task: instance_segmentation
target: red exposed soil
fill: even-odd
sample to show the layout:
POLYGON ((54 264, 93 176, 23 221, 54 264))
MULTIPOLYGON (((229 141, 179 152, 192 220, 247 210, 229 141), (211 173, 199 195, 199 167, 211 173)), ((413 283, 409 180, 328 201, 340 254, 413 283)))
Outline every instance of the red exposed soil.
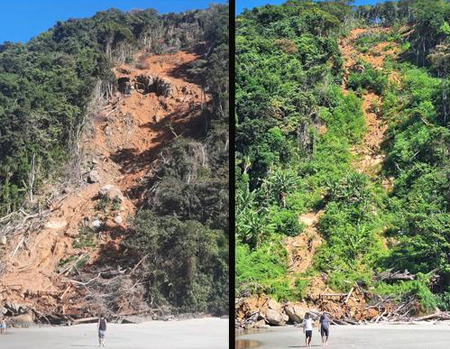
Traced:
POLYGON ((114 97, 95 119, 90 134, 86 131, 81 142, 90 164, 98 173, 99 181, 74 189, 68 189, 69 193, 59 201, 53 204, 54 211, 50 214, 44 226, 36 232, 28 232, 26 236, 18 236, 8 243, 7 250, 12 252, 18 245, 17 254, 4 255, 3 262, 5 267, 0 279, 0 305, 7 301, 27 305, 43 313, 63 312, 83 305, 67 305, 66 301, 76 296, 77 289, 68 282, 66 276, 57 274, 57 267, 63 259, 86 252, 89 256, 89 264, 93 265, 100 261, 105 250, 110 251, 118 250, 118 244, 129 223, 127 219, 134 214, 137 204, 141 198, 141 192, 134 190, 146 176, 150 176, 152 167, 155 163, 160 147, 178 134, 192 130, 203 103, 208 97, 204 96, 200 87, 188 81, 183 69, 189 63, 200 58, 193 53, 179 52, 169 55, 135 56, 147 69, 138 69, 130 65, 117 66, 114 71, 117 78, 127 76, 132 81, 139 75, 148 75, 157 76, 170 84, 172 88, 171 97, 158 96, 154 93, 142 93, 134 89, 129 96, 116 93, 114 97), (96 216, 105 220, 106 230, 99 235, 97 248, 92 249, 73 248, 73 242, 85 222, 91 222, 96 216), (113 216, 107 217, 96 209, 99 191, 104 185, 111 185, 119 189, 118 194, 121 200, 120 208, 113 216), (122 222, 113 220, 118 216, 122 222))
POLYGON ((319 211, 315 213, 309 213, 301 215, 298 218, 300 224, 304 224, 305 227, 302 233, 294 237, 289 237, 284 240, 285 247, 288 253, 289 267, 289 272, 293 275, 291 282, 293 286, 295 279, 295 274, 304 273, 312 266, 313 258, 315 251, 322 243, 322 239, 317 230, 317 225, 321 215, 323 214, 323 211, 319 211))

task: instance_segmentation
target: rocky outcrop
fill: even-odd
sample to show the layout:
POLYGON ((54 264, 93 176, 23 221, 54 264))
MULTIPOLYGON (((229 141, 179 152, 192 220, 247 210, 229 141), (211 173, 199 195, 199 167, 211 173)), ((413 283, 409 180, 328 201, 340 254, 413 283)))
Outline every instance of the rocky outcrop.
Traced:
POLYGON ((286 313, 289 318, 289 322, 295 323, 299 323, 303 322, 305 315, 309 310, 309 309, 293 304, 287 304, 284 308, 284 309, 286 313))
POLYGON ((238 300, 236 304, 236 326, 247 328, 264 327, 268 325, 279 326, 284 326, 289 321, 289 317, 285 312, 282 304, 273 299, 262 296, 261 297, 251 298, 238 300))
POLYGON ((88 183, 92 183, 91 184, 99 182, 100 178, 99 174, 97 170, 93 170, 89 172, 87 179, 88 183))
POLYGON ((135 85, 137 90, 145 94, 150 93, 154 93, 158 96, 168 97, 172 96, 172 86, 170 82, 157 76, 147 75, 140 75, 136 77, 136 81, 135 85))
POLYGON ((285 313, 280 310, 277 310, 269 308, 266 311, 266 319, 269 324, 277 326, 284 326, 289 319, 289 318, 285 313))
POLYGON ((118 90, 123 94, 130 94, 132 89, 132 85, 129 77, 122 77, 118 79, 118 90))

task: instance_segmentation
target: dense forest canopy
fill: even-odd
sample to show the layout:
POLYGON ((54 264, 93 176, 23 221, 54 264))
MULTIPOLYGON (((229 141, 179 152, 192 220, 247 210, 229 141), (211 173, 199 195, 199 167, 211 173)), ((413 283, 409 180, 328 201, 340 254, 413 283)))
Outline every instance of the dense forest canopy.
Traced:
POLYGON ((102 99, 106 101, 117 89, 117 82, 111 69, 116 63, 132 62, 135 53, 142 49, 149 54, 174 53, 179 50, 189 50, 201 56, 192 66, 185 67, 191 81, 200 85, 212 98, 200 115, 204 125, 191 136, 181 136, 162 147, 166 162, 155 178, 140 189, 145 192, 146 201, 142 204, 134 223, 134 233, 125 241, 138 257, 148 255, 148 263, 145 276, 149 302, 170 305, 179 311, 226 313, 228 308, 228 75, 228 5, 211 5, 208 9, 160 15, 153 9, 124 12, 115 9, 99 12, 89 19, 70 19, 55 26, 24 44, 7 42, 0 45, 0 217, 18 210, 35 211, 45 206, 45 189, 61 176, 63 167, 79 149, 78 143, 86 125, 97 111, 90 101, 102 99), (209 161, 203 167, 194 153, 199 146, 209 161), (191 180, 186 180, 186 173, 194 173, 191 180), (155 187, 168 189, 154 191, 155 187))
POLYGON ((449 150, 450 122, 448 113, 450 25, 450 2, 442 0, 400 0, 355 7, 350 0, 316 2, 298 0, 246 10, 237 17, 236 56, 236 279, 238 292, 242 294, 263 292, 281 300, 304 298, 310 279, 325 272, 328 285, 337 290, 347 291, 355 281, 370 287, 374 293, 395 295, 400 298, 415 295, 425 311, 450 308, 450 193, 449 150), (372 176, 355 169, 353 149, 363 142, 366 127, 362 107, 361 93, 366 89, 380 96, 382 119, 388 126, 381 148, 384 158, 378 175, 372 176), (393 83, 385 73, 366 62, 359 62, 359 71, 353 72, 344 80, 342 57, 337 42, 346 37, 351 28, 386 27, 377 35, 359 37, 356 42, 359 52, 365 52, 384 40, 398 45, 402 51, 397 60, 384 60, 384 71, 395 71, 401 82, 393 83), (300 214, 323 212, 319 221, 319 232, 324 242, 315 255, 313 264, 306 273, 296 276, 294 288, 289 281, 286 252, 282 245, 286 237, 300 235, 305 227, 297 220, 300 214), (388 270, 405 271, 416 274, 415 280, 391 283, 381 282, 377 275, 388 270), (382 186, 387 179, 393 186, 388 191, 382 186), (344 95, 341 89, 343 83, 350 92, 344 95), (439 281, 430 281, 437 273, 439 281))

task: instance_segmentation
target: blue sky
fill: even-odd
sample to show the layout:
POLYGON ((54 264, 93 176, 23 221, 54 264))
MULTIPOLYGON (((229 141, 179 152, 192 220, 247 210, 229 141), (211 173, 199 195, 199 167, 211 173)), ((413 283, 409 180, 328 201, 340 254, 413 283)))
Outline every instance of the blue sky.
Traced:
POLYGON ((196 9, 207 8, 210 3, 226 3, 226 0, 8 0, 0 1, 0 43, 7 41, 17 42, 16 41, 26 42, 32 37, 37 35, 53 26, 58 21, 63 21, 69 18, 81 18, 90 17, 98 11, 105 10, 113 7, 123 10, 152 8, 156 9, 160 13, 175 12, 179 12, 191 9, 196 9))
MULTIPOLYGON (((236 2, 236 14, 238 14, 242 12, 245 8, 250 9, 257 6, 262 6, 268 4, 281 4, 287 1, 285 0, 235 0, 236 2)), ((374 4, 378 2, 382 3, 386 0, 356 0, 354 4, 355 5, 374 4)))

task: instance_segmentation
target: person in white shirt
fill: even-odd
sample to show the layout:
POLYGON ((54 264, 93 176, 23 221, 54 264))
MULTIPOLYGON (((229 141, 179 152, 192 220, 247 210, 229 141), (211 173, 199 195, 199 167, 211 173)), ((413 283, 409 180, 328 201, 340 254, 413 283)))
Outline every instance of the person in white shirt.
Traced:
POLYGON ((311 343, 313 328, 313 320, 308 312, 307 314, 306 312, 303 322, 303 331, 305 335, 305 346, 307 347, 311 347, 311 343))

